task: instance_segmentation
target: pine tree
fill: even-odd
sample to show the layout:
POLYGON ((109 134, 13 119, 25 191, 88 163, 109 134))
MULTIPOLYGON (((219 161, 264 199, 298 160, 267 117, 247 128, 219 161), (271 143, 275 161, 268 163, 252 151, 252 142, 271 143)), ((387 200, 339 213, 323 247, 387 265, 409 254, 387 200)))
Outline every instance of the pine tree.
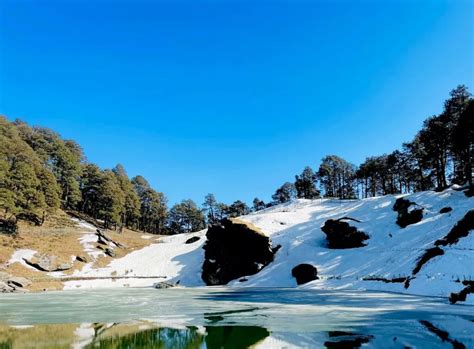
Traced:
POLYGON ((255 212, 266 208, 266 206, 265 202, 256 197, 253 201, 253 209, 255 212))
POLYGON ((212 225, 213 224, 214 224, 218 221, 217 216, 217 201, 214 195, 210 193, 205 196, 205 197, 203 205, 203 209, 206 214, 207 218, 207 223, 212 225))
POLYGON ((140 222, 139 227, 140 229, 151 233, 158 234, 163 233, 165 228, 165 223, 167 219, 168 212, 167 211, 167 200, 163 193, 158 192, 152 189, 147 180, 142 176, 135 176, 131 181, 140 200, 140 222))
POLYGON ((247 204, 239 200, 235 200, 228 208, 227 211, 227 215, 230 217, 236 217, 246 215, 250 213, 250 209, 247 205, 247 204))
POLYGON ((326 197, 337 197, 341 199, 355 198, 355 166, 340 157, 332 155, 324 157, 318 171, 322 187, 324 188, 326 197))
POLYGON ((135 227, 137 224, 140 217, 140 199, 133 185, 129 179, 125 169, 122 164, 118 164, 112 171, 113 171, 117 179, 125 198, 124 205, 121 212, 121 222, 122 226, 131 227, 135 227))
POLYGON ((272 196, 272 198, 276 204, 285 203, 291 201, 296 195, 296 191, 295 186, 294 184, 289 182, 285 182, 281 187, 277 189, 275 193, 272 196))
POLYGON ((295 184, 294 184, 298 198, 313 199, 320 197, 320 193, 316 186, 317 176, 311 168, 307 166, 300 175, 295 176, 295 184))
POLYGON ((170 210, 168 220, 168 227, 171 234, 186 233, 193 232, 201 230, 205 228, 205 218, 202 210, 198 208, 194 201, 190 200, 184 200, 180 203, 173 206, 170 210))
POLYGON ((121 215, 125 202, 125 196, 119 185, 117 178, 111 170, 104 170, 102 174, 102 179, 98 194, 99 212, 99 217, 104 220, 104 226, 106 229, 114 226, 115 228, 121 223, 121 215))

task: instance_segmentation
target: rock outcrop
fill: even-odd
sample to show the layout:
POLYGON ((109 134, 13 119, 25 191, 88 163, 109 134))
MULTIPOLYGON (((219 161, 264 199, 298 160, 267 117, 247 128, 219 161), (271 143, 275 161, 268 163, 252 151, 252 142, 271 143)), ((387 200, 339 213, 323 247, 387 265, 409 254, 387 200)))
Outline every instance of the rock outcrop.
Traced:
POLYGON ((36 255, 29 259, 24 258, 24 261, 29 265, 33 267, 38 270, 46 272, 62 271, 67 270, 72 268, 72 263, 60 260, 57 256, 48 254, 44 254, 38 257, 36 255))
POLYGON ((441 214, 443 214, 451 212, 453 209, 450 207, 444 207, 438 212, 441 214))
POLYGON ((200 240, 200 238, 201 237, 195 236, 193 237, 192 237, 186 240, 185 243, 186 244, 191 244, 200 240))
POLYGON ((23 277, 18 277, 12 276, 4 272, 0 272, 0 293, 14 293, 14 292, 18 293, 28 292, 24 287, 30 286, 31 281, 23 277))
POLYGON ((317 268, 314 266, 310 264, 299 264, 292 269, 292 276, 295 277, 297 284, 300 285, 307 283, 314 280, 318 279, 317 272, 317 268))
POLYGON ((177 284, 174 284, 166 282, 158 282, 153 285, 154 288, 158 289, 162 289, 173 288, 177 286, 177 284))
POLYGON ((272 262, 276 251, 272 246, 270 239, 258 228, 250 224, 235 218, 227 218, 216 224, 209 227, 206 235, 207 241, 203 248, 205 251, 205 259, 203 264, 202 279, 209 285, 225 285, 230 281, 245 276, 255 274, 271 262, 272 262))
POLYGON ((421 221, 423 217, 423 208, 419 206, 415 203, 403 198, 398 198, 393 206, 393 210, 397 212, 398 214, 396 223, 403 229, 409 225, 417 223, 421 221))
POLYGON ((337 220, 330 219, 326 221, 321 229, 326 235, 327 244, 328 248, 335 249, 339 249, 356 248, 365 246, 364 241, 370 238, 366 233, 361 231, 357 230, 357 228, 344 221, 348 219, 355 220, 347 217, 344 217, 337 220))

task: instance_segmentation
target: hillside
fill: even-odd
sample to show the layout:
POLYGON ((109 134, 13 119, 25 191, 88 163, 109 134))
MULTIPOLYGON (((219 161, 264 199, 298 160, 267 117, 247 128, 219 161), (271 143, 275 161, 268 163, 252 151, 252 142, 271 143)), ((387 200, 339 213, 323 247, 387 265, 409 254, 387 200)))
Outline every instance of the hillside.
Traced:
MULTIPOLYGON (((333 200, 329 199, 299 200, 247 215, 240 218, 257 226, 271 239, 274 245, 281 245, 273 262, 254 275, 246 277, 244 283, 234 279, 228 285, 232 287, 297 287, 296 282, 291 273, 292 268, 301 263, 308 263, 317 267, 319 279, 299 287, 321 289, 346 288, 390 291, 424 295, 448 297, 451 292, 458 292, 464 288, 463 282, 474 280, 474 237, 472 232, 455 243, 440 247, 445 254, 435 257, 422 266, 419 272, 414 274, 413 270, 421 256, 439 240, 445 237, 451 230, 474 206, 474 198, 469 198, 461 191, 449 189, 442 192, 427 191, 403 196, 423 208, 423 218, 420 222, 401 228, 396 224, 397 214, 392 208, 398 196, 387 196, 358 200, 333 200), (320 229, 328 219, 338 219, 342 217, 349 217, 359 221, 350 221, 351 225, 370 236, 364 247, 345 249, 331 249, 327 247, 326 236, 320 229), (441 208, 452 207, 452 212, 440 213, 441 208), (407 289, 405 283, 408 277, 412 278, 407 289)), ((194 233, 163 237, 121 257, 110 259, 108 264, 101 263, 102 267, 91 261, 71 272, 68 279, 63 282, 65 289, 131 286, 151 286, 157 282, 164 281, 185 286, 204 286, 201 276, 204 253, 203 248, 206 230, 194 233), (186 244, 187 239, 194 236, 200 237, 198 241, 186 244)), ((95 227, 80 221, 79 226, 85 236, 93 240, 95 227)), ((21 257, 28 251, 21 249, 15 252, 9 263, 25 264, 21 257)), ((62 271, 48 274, 59 279, 65 276, 62 271)), ((472 303, 474 298, 471 294, 466 301, 472 303)), ((94 251, 86 251, 93 260, 94 251)), ((146 242, 150 237, 144 236, 146 242)))

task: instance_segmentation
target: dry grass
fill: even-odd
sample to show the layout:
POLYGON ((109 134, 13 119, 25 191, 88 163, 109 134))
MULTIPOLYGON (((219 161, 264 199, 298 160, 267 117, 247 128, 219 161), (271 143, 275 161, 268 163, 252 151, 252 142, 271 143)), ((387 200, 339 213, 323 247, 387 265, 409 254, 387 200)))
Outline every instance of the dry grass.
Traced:
POLYGON ((43 348, 47 349, 70 348, 72 343, 74 343, 75 336, 74 332, 78 325, 72 324, 55 325, 47 324, 43 324, 30 327, 22 327, 18 328, 7 326, 0 326, 0 338, 2 338, 2 342, 0 342, 0 348, 4 344, 6 348, 10 348, 14 349, 19 348, 43 348))
MULTIPOLYGON (((10 235, 0 234, 0 271, 4 271, 12 275, 26 277, 34 282, 28 289, 33 291, 62 289, 63 285, 60 280, 52 278, 43 272, 34 270, 19 263, 8 263, 15 250, 22 249, 36 250, 40 254, 49 254, 57 256, 59 260, 70 263, 77 256, 88 256, 79 240, 84 233, 84 229, 76 226, 68 215, 60 210, 48 218, 46 222, 40 227, 30 225, 20 221, 17 235, 10 235)), ((122 244, 125 248, 114 248, 117 257, 104 256, 97 259, 94 264, 95 268, 107 266, 113 259, 122 257, 131 252, 157 242, 159 236, 137 232, 124 228, 122 233, 108 230, 106 234, 112 239, 122 244), (151 237, 148 239, 142 238, 143 234, 151 237)), ((70 276, 75 270, 80 270, 85 264, 74 260, 72 268, 63 273, 70 276)))
POLYGON ((245 226, 256 233, 262 235, 262 236, 266 236, 260 228, 256 226, 249 222, 244 221, 238 218, 230 218, 228 219, 234 223, 234 224, 243 225, 245 226))

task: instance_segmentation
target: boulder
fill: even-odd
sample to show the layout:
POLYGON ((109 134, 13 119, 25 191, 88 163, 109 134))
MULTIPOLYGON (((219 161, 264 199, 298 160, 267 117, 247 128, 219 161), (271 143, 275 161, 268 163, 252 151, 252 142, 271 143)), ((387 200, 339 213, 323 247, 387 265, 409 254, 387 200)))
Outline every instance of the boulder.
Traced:
POLYGON ((292 269, 292 276, 296 278, 297 285, 301 285, 309 282, 318 279, 317 274, 317 268, 310 264, 299 264, 292 269))
POLYGON ((107 245, 106 239, 105 241, 101 236, 98 236, 98 242, 97 240, 98 244, 104 245, 107 245))
POLYGON ((369 236, 365 233, 361 231, 358 231, 356 227, 351 226, 346 222, 340 219, 336 220, 330 219, 325 222, 325 223, 321 229, 326 235, 327 244, 328 248, 335 249, 357 248, 365 246, 364 240, 369 239, 369 236))
POLYGON ((153 285, 154 288, 159 289, 163 289, 172 288, 176 286, 177 285, 166 282, 158 282, 153 285))
POLYGON ((15 291, 15 288, 11 286, 7 283, 3 281, 0 281, 0 293, 10 293, 15 291))
POLYGON ((270 239, 258 228, 250 224, 235 218, 227 218, 209 227, 206 235, 207 239, 206 243, 203 247, 205 251, 205 259, 203 265, 202 278, 207 285, 225 285, 230 281, 244 276, 256 274, 272 261, 276 252, 272 247, 270 239))
POLYGON ((444 207, 438 212, 441 214, 443 214, 451 212, 453 209, 450 207, 444 207))
POLYGON ((397 212, 398 214, 396 223, 402 228, 404 228, 409 225, 417 223, 421 221, 423 217, 423 208, 419 206, 415 203, 403 198, 398 198, 393 206, 393 210, 397 212))
POLYGON ((88 258, 86 256, 82 255, 83 256, 76 256, 76 261, 84 263, 87 263, 88 262, 88 258))
POLYGON ((10 277, 7 282, 8 284, 9 285, 16 288, 19 287, 26 287, 30 285, 31 283, 31 281, 23 277, 10 277))
POLYGON ((108 245, 108 243, 114 244, 116 247, 121 248, 126 248, 126 246, 116 241, 111 238, 104 232, 98 229, 96 230, 96 234, 98 237, 98 242, 99 244, 108 245))
POLYGON ((192 237, 186 240, 185 243, 186 244, 190 244, 196 242, 200 240, 200 237, 196 236, 192 237))
POLYGON ((115 251, 111 248, 107 247, 107 249, 106 247, 104 251, 105 253, 105 254, 111 257, 116 257, 116 255, 115 251))
POLYGON ((34 256, 29 259, 24 258, 24 261, 29 265, 41 271, 49 272, 58 271, 62 271, 67 270, 72 268, 72 264, 69 262, 59 260, 58 256, 52 255, 44 254, 38 257, 34 256))

